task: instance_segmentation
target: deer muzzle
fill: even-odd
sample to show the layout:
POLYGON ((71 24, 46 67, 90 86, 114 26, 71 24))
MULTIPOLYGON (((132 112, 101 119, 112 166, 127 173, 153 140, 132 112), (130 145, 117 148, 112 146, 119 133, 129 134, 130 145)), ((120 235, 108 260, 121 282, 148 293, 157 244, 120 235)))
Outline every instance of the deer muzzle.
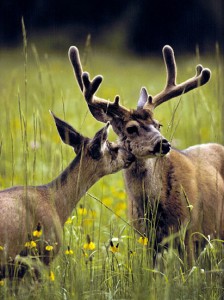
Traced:
POLYGON ((161 139, 161 140, 157 142, 154 148, 153 152, 156 156, 165 155, 169 152, 171 148, 171 144, 164 138, 161 139))

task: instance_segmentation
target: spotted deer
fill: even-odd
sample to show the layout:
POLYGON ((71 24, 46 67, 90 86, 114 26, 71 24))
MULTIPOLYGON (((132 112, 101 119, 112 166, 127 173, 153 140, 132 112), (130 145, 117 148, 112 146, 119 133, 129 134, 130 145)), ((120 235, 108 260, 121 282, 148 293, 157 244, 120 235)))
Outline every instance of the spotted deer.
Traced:
POLYGON ((206 236, 217 237, 224 239, 224 217, 223 213, 224 183, 224 146, 212 143, 196 145, 181 151, 173 148, 160 132, 160 123, 154 119, 154 108, 175 97, 180 96, 208 82, 211 74, 210 70, 199 65, 196 68, 196 75, 180 84, 176 84, 177 69, 173 49, 169 46, 163 46, 163 56, 166 68, 167 78, 165 87, 161 92, 154 96, 149 95, 145 87, 141 88, 140 95, 137 105, 137 109, 129 109, 119 104, 119 96, 116 96, 113 102, 94 96, 104 77, 98 75, 91 81, 88 72, 83 72, 78 49, 73 45, 69 50, 69 57, 79 86, 86 100, 88 107, 94 118, 102 122, 110 122, 114 131, 118 135, 119 139, 137 159, 128 169, 124 170, 124 177, 128 198, 128 208, 130 217, 135 227, 142 233, 147 235, 154 230, 155 236, 155 249, 171 233, 178 233, 181 227, 187 229, 184 239, 188 257, 192 256, 203 242, 202 235, 194 233, 199 232, 206 236))
MULTIPOLYGON (((14 266, 19 263, 21 258, 30 254, 37 257, 47 265, 53 257, 57 254, 62 243, 63 233, 63 225, 80 199, 92 185, 105 175, 113 173, 127 167, 133 162, 134 156, 118 144, 111 143, 107 140, 109 121, 105 127, 98 131, 92 139, 83 136, 67 123, 57 117, 52 113, 59 134, 63 142, 73 147, 76 154, 75 158, 59 176, 48 184, 37 186, 18 186, 0 191, 0 213, 1 217, 0 226, 0 279, 6 277, 13 277, 15 270, 14 266), (32 235, 34 231, 43 232, 42 237, 35 237, 32 235), (54 251, 49 252, 49 248, 54 251)), ((17 270, 17 275, 22 277, 24 273, 25 267, 23 266, 17 270)))

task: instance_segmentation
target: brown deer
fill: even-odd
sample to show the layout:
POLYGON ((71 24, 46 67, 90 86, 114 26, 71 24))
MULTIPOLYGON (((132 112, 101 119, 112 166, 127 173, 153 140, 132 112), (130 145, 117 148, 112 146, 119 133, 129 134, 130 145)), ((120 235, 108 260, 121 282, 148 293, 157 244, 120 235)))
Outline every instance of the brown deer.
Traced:
MULTIPOLYGON (((57 254, 62 243, 63 231, 63 225, 80 199, 92 185, 105 175, 113 173, 127 167, 133 162, 134 156, 122 147, 114 143, 110 143, 107 139, 109 122, 100 130, 96 133, 93 139, 88 138, 83 136, 68 124, 52 114, 57 127, 58 132, 63 142, 73 147, 77 155, 65 170, 55 179, 51 182, 47 184, 39 186, 18 186, 7 189, 0 192, 0 213, 1 217, 0 226, 0 279, 6 277, 13 277, 15 270, 14 265, 20 262, 21 257, 26 256, 30 254, 37 257, 47 265, 53 257, 57 254), (32 235, 35 230, 43 232, 43 236, 35 239, 32 235), (54 251, 49 252, 49 248, 54 251)), ((26 267, 22 266, 16 271, 18 276, 22 277, 25 271, 26 267)))
POLYGON ((154 229, 155 235, 155 243, 157 247, 171 232, 178 233, 181 228, 186 227, 185 244, 190 258, 201 243, 203 239, 200 234, 193 234, 199 232, 206 236, 217 237, 224 239, 224 217, 223 213, 224 183, 224 146, 214 143, 198 145, 188 148, 182 151, 171 148, 170 143, 160 134, 160 123, 154 119, 153 112, 156 107, 165 102, 207 83, 211 74, 210 70, 199 65, 196 69, 196 75, 180 84, 176 84, 176 64, 173 49, 169 46, 163 47, 163 55, 167 73, 167 81, 164 90, 153 97, 148 94, 146 88, 142 87, 136 110, 129 109, 119 104, 119 96, 116 96, 114 102, 99 98, 95 94, 104 77, 98 75, 91 81, 87 72, 83 72, 77 47, 72 46, 69 50, 69 55, 77 81, 92 114, 96 119, 102 122, 110 122, 113 129, 128 150, 136 156, 136 160, 132 166, 124 171, 124 176, 129 204, 129 214, 136 228, 147 235, 154 229))

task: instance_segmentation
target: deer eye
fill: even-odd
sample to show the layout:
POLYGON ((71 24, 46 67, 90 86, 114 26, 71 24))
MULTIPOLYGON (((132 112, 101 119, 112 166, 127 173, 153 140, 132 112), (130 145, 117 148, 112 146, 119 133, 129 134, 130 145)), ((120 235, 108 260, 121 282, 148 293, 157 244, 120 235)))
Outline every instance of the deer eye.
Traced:
POLYGON ((154 125, 155 128, 160 129, 163 125, 158 122, 155 122, 154 125))
POLYGON ((138 133, 138 127, 134 125, 134 126, 127 127, 126 129, 128 134, 131 134, 138 133))

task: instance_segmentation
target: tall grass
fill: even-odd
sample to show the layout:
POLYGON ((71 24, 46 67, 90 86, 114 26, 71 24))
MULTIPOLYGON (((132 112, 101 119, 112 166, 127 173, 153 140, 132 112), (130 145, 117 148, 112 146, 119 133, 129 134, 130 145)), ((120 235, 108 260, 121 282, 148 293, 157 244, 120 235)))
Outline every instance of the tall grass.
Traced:
MULTIPOLYGON (((0 295, 1 299, 65 299, 162 299, 223 299, 223 256, 222 241, 211 240, 206 236, 207 245, 192 268, 187 267, 185 252, 181 258, 172 243, 174 237, 170 236, 170 247, 157 257, 156 269, 153 263, 153 253, 150 240, 148 245, 144 245, 128 220, 127 215, 127 201, 121 172, 101 179, 82 199, 65 225, 64 230, 64 244, 60 253, 48 269, 43 267, 41 283, 33 282, 29 272, 18 287, 19 291, 16 296, 12 291, 18 285, 15 281, 13 288, 7 280, 0 282, 0 295), (91 247, 90 242, 96 245, 91 247)), ((0 139, 0 185, 2 189, 14 185, 35 185, 45 183, 51 180, 71 161, 74 155, 71 149, 61 143, 48 110, 53 110, 59 117, 63 118, 87 136, 92 136, 102 125, 92 118, 74 80, 66 53, 54 52, 46 53, 46 51, 31 44, 27 46, 25 29, 23 29, 24 47, 16 49, 0 49, 0 97, 1 111, 0 124, 1 128, 0 139)), ((223 131, 223 114, 224 110, 223 89, 223 59, 217 45, 211 56, 200 56, 198 51, 196 56, 177 56, 178 70, 178 80, 181 81, 191 76, 197 63, 202 63, 212 69, 212 79, 207 85, 169 102, 157 109, 155 117, 163 124, 163 134, 180 149, 197 143, 211 142, 224 142, 223 131)), ((144 84, 153 95, 161 89, 165 81, 165 72, 162 59, 157 57, 139 58, 122 54, 108 55, 95 48, 85 52, 85 63, 92 76, 100 73, 104 75, 105 79, 100 90, 102 97, 113 99, 114 95, 120 93, 123 104, 135 108, 140 88, 144 84)), ((115 135, 111 132, 110 139, 116 139, 115 135)))

